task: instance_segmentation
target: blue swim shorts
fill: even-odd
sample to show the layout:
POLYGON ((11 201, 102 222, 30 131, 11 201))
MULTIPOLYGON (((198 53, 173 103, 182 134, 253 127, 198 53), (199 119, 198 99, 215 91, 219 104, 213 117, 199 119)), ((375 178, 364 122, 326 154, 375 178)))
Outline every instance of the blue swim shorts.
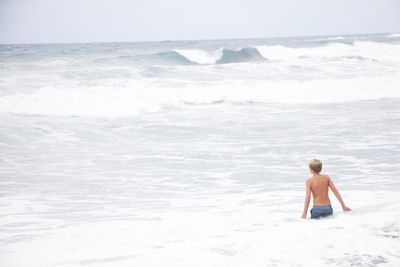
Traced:
POLYGON ((330 204, 328 205, 314 205, 312 209, 310 211, 311 215, 311 219, 317 219, 323 217, 329 216, 333 214, 333 210, 330 204))

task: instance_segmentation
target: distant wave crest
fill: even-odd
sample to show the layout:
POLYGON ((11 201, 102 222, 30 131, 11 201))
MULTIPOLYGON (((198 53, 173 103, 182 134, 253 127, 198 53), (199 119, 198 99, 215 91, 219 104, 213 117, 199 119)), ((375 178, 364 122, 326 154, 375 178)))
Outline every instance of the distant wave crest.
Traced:
MULTIPOLYGON (((304 59, 310 58, 339 60, 337 59, 363 59, 391 61, 392 59, 397 58, 400 53, 400 46, 396 44, 391 44, 367 41, 356 41, 352 44, 347 43, 335 42, 312 47, 293 47, 281 45, 264 45, 247 47, 235 50, 231 49, 222 48, 212 51, 207 51, 200 49, 181 49, 149 55, 152 64, 173 65, 197 65, 220 64, 241 63, 264 62, 271 60, 291 60, 295 58, 304 59)), ((339 40, 343 37, 335 37, 334 40, 339 40)))
POLYGON ((244 48, 238 51, 231 50, 225 49, 223 50, 222 55, 220 59, 218 59, 216 63, 221 64, 233 63, 246 62, 253 62, 264 61, 266 60, 260 53, 257 49, 258 48, 251 47, 247 47, 249 48, 244 48))
POLYGON ((236 63, 255 62, 259 62, 266 61, 266 58, 263 57, 256 47, 247 47, 237 50, 225 49, 221 49, 214 51, 210 52, 198 49, 189 50, 191 49, 181 50, 177 50, 173 52, 169 52, 165 54, 173 53, 175 57, 180 57, 182 61, 186 62, 190 62, 196 64, 223 64, 236 63))

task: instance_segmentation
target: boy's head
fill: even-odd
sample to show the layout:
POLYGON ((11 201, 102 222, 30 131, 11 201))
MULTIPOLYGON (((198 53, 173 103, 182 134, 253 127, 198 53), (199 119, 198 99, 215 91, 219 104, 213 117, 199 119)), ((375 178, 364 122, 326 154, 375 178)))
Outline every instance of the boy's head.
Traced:
POLYGON ((320 160, 316 159, 313 159, 309 161, 309 166, 310 170, 316 173, 320 173, 322 169, 322 162, 320 160))

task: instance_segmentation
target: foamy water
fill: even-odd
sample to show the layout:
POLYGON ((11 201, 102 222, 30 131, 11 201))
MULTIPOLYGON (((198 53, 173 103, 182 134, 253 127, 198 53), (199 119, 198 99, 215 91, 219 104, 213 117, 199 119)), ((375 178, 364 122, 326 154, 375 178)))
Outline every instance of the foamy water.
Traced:
POLYGON ((398 266, 400 262, 400 156, 400 93, 399 88, 400 46, 396 35, 344 36, 282 39, 179 42, 19 46, 0 46, 0 263, 4 267, 49 266, 378 266, 398 266), (308 176, 307 161, 315 157, 324 161, 324 170, 331 175, 351 212, 343 213, 337 200, 331 196, 335 216, 321 220, 300 220, 304 198, 304 180, 308 176))

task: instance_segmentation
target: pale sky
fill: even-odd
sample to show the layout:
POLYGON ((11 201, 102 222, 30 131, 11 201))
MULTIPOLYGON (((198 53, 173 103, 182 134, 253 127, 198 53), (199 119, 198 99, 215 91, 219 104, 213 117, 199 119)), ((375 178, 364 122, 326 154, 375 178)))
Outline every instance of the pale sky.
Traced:
POLYGON ((225 0, 0 0, 0 43, 48 43, 81 42, 136 41, 213 39, 324 35, 391 32, 400 32, 400 0, 225 0))

